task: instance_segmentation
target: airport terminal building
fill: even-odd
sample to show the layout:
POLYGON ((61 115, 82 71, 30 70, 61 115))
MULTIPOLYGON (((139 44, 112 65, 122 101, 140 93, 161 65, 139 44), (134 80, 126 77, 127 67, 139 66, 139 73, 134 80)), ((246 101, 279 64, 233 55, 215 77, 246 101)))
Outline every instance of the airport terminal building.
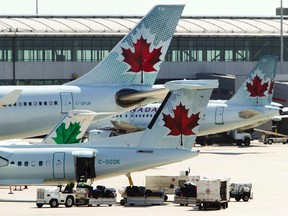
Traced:
MULTIPOLYGON (((27 85, 60 84, 83 75, 101 61, 123 36, 134 27, 141 17, 135 16, 0 16, 0 85, 23 84, 27 85)), ((220 81, 221 88, 215 92, 214 97, 228 99, 237 87, 237 83, 240 83, 263 55, 280 55, 280 29, 281 22, 279 17, 187 17, 183 16, 179 22, 165 60, 161 67, 157 82, 162 83, 172 79, 189 79, 213 77, 217 76, 220 81)), ((288 19, 284 18, 283 23, 284 53, 282 67, 278 66, 278 72, 277 79, 281 81, 288 81, 288 19)), ((287 88, 284 83, 277 83, 275 97, 282 103, 288 103, 283 95, 283 89, 287 88)))

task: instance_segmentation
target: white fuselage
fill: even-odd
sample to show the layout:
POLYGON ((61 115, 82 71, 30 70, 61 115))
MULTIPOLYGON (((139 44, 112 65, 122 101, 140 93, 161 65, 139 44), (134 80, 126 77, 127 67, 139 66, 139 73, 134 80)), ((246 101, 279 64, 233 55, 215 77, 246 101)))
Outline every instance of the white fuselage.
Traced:
POLYGON ((69 180, 74 180, 79 174, 77 168, 77 158, 87 159, 87 156, 83 156, 88 152, 92 152, 95 172, 95 178, 103 178, 115 176, 159 166, 184 160, 198 155, 198 152, 186 149, 151 149, 125 148, 122 147, 118 148, 93 147, 93 144, 82 144, 70 146, 52 145, 43 146, 31 145, 21 147, 21 145, 9 146, 9 149, 4 147, 0 148, 0 185, 23 184, 31 184, 58 183, 69 180), (7 160, 8 165, 4 165, 7 160))
MULTIPOLYGON (((124 108, 116 104, 115 97, 116 92, 117 92, 123 88, 123 86, 116 87, 106 86, 84 86, 57 85, 53 86, 4 86, 0 87, 0 98, 8 94, 15 89, 20 89, 22 92, 16 104, 7 106, 0 110, 0 140, 15 138, 24 138, 47 134, 63 117, 67 112, 73 109, 81 109, 90 110, 96 112, 115 112, 122 112, 132 108, 124 108)), ((142 90, 146 88, 144 87, 141 89, 135 89, 138 90, 142 90)))
MULTIPOLYGON (((280 107, 269 105, 263 106, 235 105, 231 104, 227 104, 226 101, 218 100, 220 101, 209 101, 204 117, 201 119, 201 123, 198 136, 200 136, 218 133, 240 128, 252 128, 260 125, 270 120, 279 114, 280 107), (253 116, 246 118, 241 117, 240 113, 244 111, 253 112, 258 113, 253 116)), ((139 127, 146 128, 161 104, 151 104, 143 107, 136 108, 128 112, 123 113, 113 117, 113 120, 124 121, 139 127)), ((111 128, 112 126, 110 120, 106 120, 92 125, 92 127, 108 127, 109 124, 111 128)))

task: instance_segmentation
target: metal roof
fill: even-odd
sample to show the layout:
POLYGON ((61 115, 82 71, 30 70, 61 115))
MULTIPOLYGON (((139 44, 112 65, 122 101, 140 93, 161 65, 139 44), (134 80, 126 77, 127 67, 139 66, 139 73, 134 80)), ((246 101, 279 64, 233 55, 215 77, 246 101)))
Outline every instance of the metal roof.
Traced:
MULTIPOLYGON (((124 35, 143 17, 135 16, 0 16, 0 36, 25 36, 64 35, 119 35, 124 35)), ((179 22, 175 34, 181 36, 207 36, 207 34, 210 36, 279 36, 280 32, 280 17, 189 17, 182 16, 179 22)), ((288 18, 283 18, 283 34, 288 36, 288 18)))

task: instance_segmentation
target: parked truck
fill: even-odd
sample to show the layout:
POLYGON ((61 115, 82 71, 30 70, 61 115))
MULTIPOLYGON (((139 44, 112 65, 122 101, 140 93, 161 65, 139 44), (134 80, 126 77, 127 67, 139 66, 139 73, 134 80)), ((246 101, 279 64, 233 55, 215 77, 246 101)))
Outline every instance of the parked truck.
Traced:
POLYGON ((197 193, 196 202, 196 206, 200 207, 199 208, 199 210, 215 209, 228 208, 228 204, 230 196, 229 193, 229 179, 202 179, 198 181, 196 181, 197 193))
POLYGON ((235 143, 236 145, 240 145, 244 144, 245 146, 249 146, 251 142, 252 138, 251 134, 249 133, 238 130, 231 130, 231 131, 220 133, 203 136, 197 137, 195 142, 203 146, 207 145, 216 144, 220 144, 235 143))

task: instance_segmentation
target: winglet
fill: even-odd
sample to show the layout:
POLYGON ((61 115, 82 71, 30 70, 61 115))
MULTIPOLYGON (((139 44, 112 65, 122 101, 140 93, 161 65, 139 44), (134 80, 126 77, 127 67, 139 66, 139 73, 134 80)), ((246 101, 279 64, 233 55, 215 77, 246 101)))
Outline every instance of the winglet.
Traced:
POLYGON ((93 120, 97 113, 87 110, 73 110, 67 113, 67 114, 57 126, 43 139, 42 143, 51 144, 68 144, 79 143, 82 139, 86 131, 90 124, 93 120))
POLYGON ((16 103, 19 97, 22 92, 22 90, 14 89, 16 90, 14 90, 8 94, 4 96, 1 98, 0 99, 0 109, 3 108, 5 108, 5 106, 10 105, 16 103))

